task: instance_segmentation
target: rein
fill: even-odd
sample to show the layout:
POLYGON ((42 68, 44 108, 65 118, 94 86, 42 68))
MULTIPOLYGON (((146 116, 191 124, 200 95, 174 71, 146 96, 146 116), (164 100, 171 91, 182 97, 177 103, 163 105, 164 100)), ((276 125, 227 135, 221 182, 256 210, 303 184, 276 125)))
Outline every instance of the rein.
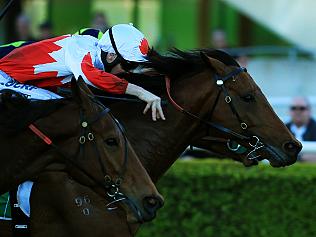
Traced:
POLYGON ((10 1, 6 3, 6 4, 2 9, 0 15, 0 22, 2 19, 9 9, 14 1, 15 0, 10 0, 10 1))
MULTIPOLYGON (((248 143, 250 150, 246 156, 247 159, 254 160, 260 156, 254 152, 264 147, 264 145, 257 136, 246 136, 242 134, 236 132, 219 124, 211 122, 200 117, 186 110, 177 103, 175 101, 172 97, 170 91, 170 78, 167 76, 165 76, 166 88, 167 94, 169 99, 171 103, 177 110, 193 119, 198 121, 223 133, 230 136, 230 139, 226 140, 221 138, 209 137, 210 136, 201 139, 205 140, 209 140, 217 142, 226 142, 226 146, 230 151, 238 153, 238 149, 242 148, 238 143, 235 148, 231 146, 231 142, 235 142, 233 140, 241 141, 243 143, 248 143)), ((243 72, 247 72, 246 68, 240 67, 228 74, 221 78, 217 73, 214 78, 219 89, 215 102, 211 110, 210 117, 211 118, 220 98, 220 94, 223 92, 225 97, 225 101, 230 107, 232 112, 237 118, 239 122, 242 129, 245 130, 249 127, 245 122, 243 122, 232 101, 232 99, 228 92, 228 91, 224 84, 227 80, 231 79, 235 82, 235 77, 239 74, 243 72)), ((247 147, 245 151, 248 151, 247 147)))

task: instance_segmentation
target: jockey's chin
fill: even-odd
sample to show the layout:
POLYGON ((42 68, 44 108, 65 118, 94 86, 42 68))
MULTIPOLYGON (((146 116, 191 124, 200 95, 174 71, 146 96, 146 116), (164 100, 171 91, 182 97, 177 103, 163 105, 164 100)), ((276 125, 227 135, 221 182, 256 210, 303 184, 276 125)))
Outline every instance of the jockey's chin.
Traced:
POLYGON ((126 72, 122 67, 120 63, 118 64, 112 68, 111 72, 109 73, 117 75, 120 74, 126 73, 126 72))

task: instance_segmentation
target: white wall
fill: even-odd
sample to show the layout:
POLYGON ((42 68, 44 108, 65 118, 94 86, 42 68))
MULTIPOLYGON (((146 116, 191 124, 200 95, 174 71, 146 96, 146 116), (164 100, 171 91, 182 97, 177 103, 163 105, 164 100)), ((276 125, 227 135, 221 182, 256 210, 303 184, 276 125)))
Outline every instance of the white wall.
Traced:
POLYGON ((290 60, 286 58, 257 58, 249 60, 247 68, 250 74, 262 90, 282 120, 288 120, 288 107, 293 96, 305 96, 309 98, 312 104, 312 109, 314 117, 316 117, 316 61, 304 59, 290 60))

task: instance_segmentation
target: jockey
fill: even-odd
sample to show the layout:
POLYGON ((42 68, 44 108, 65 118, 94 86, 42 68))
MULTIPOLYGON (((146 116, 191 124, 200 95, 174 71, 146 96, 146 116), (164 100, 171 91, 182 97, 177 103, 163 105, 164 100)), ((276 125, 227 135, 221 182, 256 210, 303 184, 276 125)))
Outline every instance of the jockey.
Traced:
MULTIPOLYGON (((61 98, 60 96, 46 89, 53 89, 67 84, 73 76, 77 79, 81 76, 87 84, 110 93, 123 94, 128 94, 136 96, 147 103, 144 112, 145 114, 151 107, 152 111, 152 118, 155 122, 158 118, 165 119, 161 106, 160 98, 144 89, 114 75, 134 69, 139 65, 147 61, 146 57, 149 50, 149 45, 143 34, 133 26, 128 24, 120 24, 114 26, 103 34, 101 31, 89 28, 83 29, 77 32, 73 35, 66 35, 50 39, 43 40, 38 42, 20 41, 5 45, 0 46, 0 90, 5 89, 10 89, 18 91, 31 99, 40 99, 44 100, 61 98)), ((34 182, 27 181, 19 185, 17 192, 19 206, 26 215, 30 216, 29 196, 34 182)), ((11 211, 8 204, 9 200, 8 193, 0 196, 0 220, 11 220, 11 211)))
POLYGON ((60 98, 60 96, 45 89, 50 89, 62 86, 70 81, 73 76, 77 79, 81 76, 87 84, 110 93, 119 94, 127 94, 136 96, 147 103, 143 113, 146 113, 151 107, 152 113, 152 118, 155 122, 158 118, 165 119, 161 106, 161 102, 160 98, 146 90, 114 75, 131 70, 142 64, 147 62, 147 55, 149 51, 149 46, 147 41, 142 33, 130 24, 120 24, 112 27, 101 36, 100 39, 87 35, 65 35, 41 41, 15 49, 7 55, 0 59, 0 90, 5 89, 12 89, 20 92, 31 99, 53 99, 60 98))

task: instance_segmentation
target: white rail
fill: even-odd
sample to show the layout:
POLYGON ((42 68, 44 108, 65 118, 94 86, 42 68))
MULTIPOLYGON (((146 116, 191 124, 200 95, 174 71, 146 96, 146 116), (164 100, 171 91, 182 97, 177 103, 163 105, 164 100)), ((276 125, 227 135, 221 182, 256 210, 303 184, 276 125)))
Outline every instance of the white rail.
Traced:
POLYGON ((316 142, 309 142, 306 141, 302 142, 303 147, 302 152, 305 153, 316 153, 316 142))

